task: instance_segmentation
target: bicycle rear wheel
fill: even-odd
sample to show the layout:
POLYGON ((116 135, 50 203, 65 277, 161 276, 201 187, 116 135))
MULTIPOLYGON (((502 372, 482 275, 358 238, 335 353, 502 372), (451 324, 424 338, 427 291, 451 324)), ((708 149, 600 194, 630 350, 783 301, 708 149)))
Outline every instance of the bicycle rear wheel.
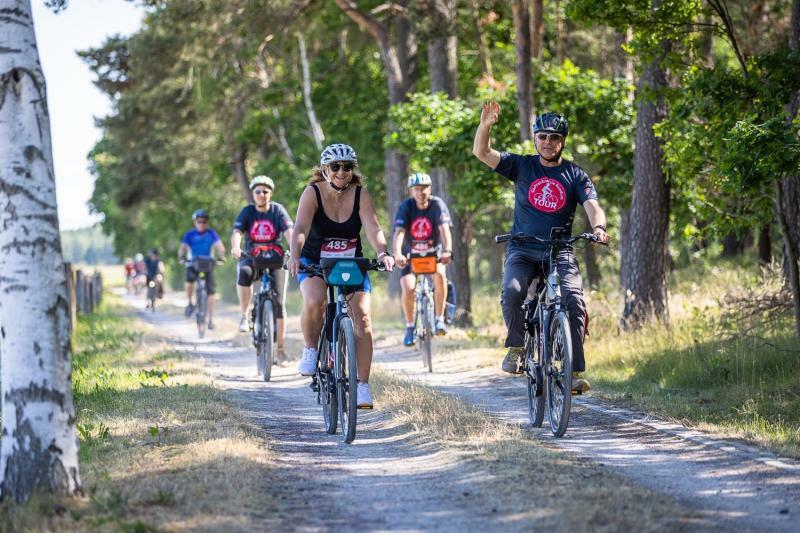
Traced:
POLYGON ((426 296, 423 314, 424 318, 424 338, 423 343, 424 347, 423 354, 424 362, 429 372, 432 372, 432 343, 434 327, 434 314, 432 298, 426 296))
POLYGON ((557 437, 563 436, 568 427, 571 405, 572 373, 572 347, 569 321, 566 312, 560 310, 553 317, 550 327, 550 336, 549 355, 547 359, 547 387, 548 415, 552 433, 557 437))
POLYGON ((273 303, 268 298, 262 303, 260 320, 261 322, 261 335, 259 344, 264 355, 264 371, 263 373, 264 381, 268 382, 271 378, 271 372, 274 361, 274 345, 273 322, 273 303))
POLYGON ((148 302, 148 306, 152 312, 155 312, 155 305, 157 294, 157 290, 154 282, 150 282, 154 284, 148 287, 147 296, 148 302))
POLYGON ((543 422, 545 409, 545 400, 542 368, 538 345, 538 333, 535 335, 526 334, 526 353, 524 363, 524 370, 526 377, 529 419, 533 427, 541 427, 543 422))
POLYGON ((325 429, 328 434, 335 434, 337 429, 338 419, 338 403, 336 383, 333 368, 329 367, 330 357, 331 345, 323 331, 323 340, 320 348, 318 362, 318 377, 320 389, 320 402, 322 406, 325 429))
POLYGON ((356 432, 357 410, 357 371, 354 330, 350 317, 344 317, 340 320, 337 335, 337 351, 335 357, 337 396, 339 412, 339 417, 345 442, 350 443, 354 440, 356 432))

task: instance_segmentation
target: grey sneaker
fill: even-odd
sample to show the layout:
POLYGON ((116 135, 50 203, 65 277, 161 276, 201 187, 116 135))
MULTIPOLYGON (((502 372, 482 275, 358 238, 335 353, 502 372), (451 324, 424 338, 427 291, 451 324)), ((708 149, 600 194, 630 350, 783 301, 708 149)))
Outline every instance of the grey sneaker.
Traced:
POLYGON ((447 334, 447 326, 445 321, 443 317, 438 317, 435 321, 435 334, 438 336, 443 336, 447 334))
POLYGON ((191 317, 194 312, 195 308, 193 304, 189 303, 186 307, 184 311, 185 317, 189 318, 190 317, 191 317))
POLYGON ((591 390, 590 383, 583 376, 583 372, 572 372, 572 391, 575 392, 583 393, 587 392, 591 390))
POLYGON ((524 347, 510 347, 502 363, 501 367, 504 372, 515 374, 522 374, 522 359, 524 355, 524 347))
POLYGON ((245 333, 250 331, 250 327, 248 318, 246 315, 242 315, 239 326, 239 331, 245 333))
POLYGON ((215 326, 213 322, 211 321, 209 321, 207 326, 208 330, 214 330, 215 328, 215 326))

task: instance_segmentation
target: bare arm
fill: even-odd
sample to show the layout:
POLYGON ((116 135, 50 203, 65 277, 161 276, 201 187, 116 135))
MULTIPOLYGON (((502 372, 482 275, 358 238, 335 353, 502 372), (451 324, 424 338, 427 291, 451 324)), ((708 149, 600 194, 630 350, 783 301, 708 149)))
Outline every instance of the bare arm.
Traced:
POLYGON ((397 226, 395 229, 393 237, 392 250, 396 261, 398 266, 404 267, 407 262, 407 258, 402 254, 402 245, 406 231, 405 228, 397 226))
POLYGON ((492 169, 496 168, 500 162, 501 156, 499 152, 491 147, 491 128, 498 120, 500 110, 500 106, 495 102, 488 102, 483 105, 479 125, 477 129, 474 141, 472 153, 477 158, 492 169))
POLYGON ((442 242, 443 250, 441 257, 441 262, 444 264, 450 264, 452 257, 452 239, 451 232, 449 224, 442 224, 439 226, 439 230, 442 242))
POLYGON ((292 233, 290 243, 290 258, 288 264, 289 270, 292 275, 296 275, 299 264, 301 250, 304 244, 313 219, 314 214, 317 208, 317 202, 312 187, 308 186, 303 192, 300 199, 295 219, 295 224, 292 233))
POLYGON ((216 250, 217 254, 217 258, 222 259, 224 260, 225 254, 226 251, 223 243, 221 239, 214 244, 214 250, 216 250))
POLYGON ((388 254, 386 238, 379 224, 372 200, 371 196, 365 188, 361 192, 361 198, 359 215, 368 240, 384 264, 387 270, 391 271, 394 264, 393 258, 388 254))
POLYGON ((234 258, 240 258, 242 253, 241 245, 243 236, 243 234, 239 229, 234 229, 231 236, 231 253, 234 258))
POLYGON ((610 238, 605 229, 607 221, 604 211, 600 206, 597 200, 592 199, 584 202, 583 207, 591 224, 594 235, 598 237, 600 241, 607 244, 609 242, 610 238))
POLYGON ((179 259, 184 261, 188 254, 188 246, 184 243, 182 242, 179 247, 178 254, 179 259))

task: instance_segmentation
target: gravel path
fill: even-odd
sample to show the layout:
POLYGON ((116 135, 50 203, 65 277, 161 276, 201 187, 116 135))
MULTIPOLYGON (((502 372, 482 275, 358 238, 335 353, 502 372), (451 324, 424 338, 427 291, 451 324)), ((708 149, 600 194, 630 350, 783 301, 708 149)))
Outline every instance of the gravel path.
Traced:
MULTIPOLYGON (((713 438, 700 432, 644 414, 607 406, 590 397, 573 397, 573 411, 568 432, 562 440, 554 438, 546 424, 540 429, 530 429, 538 438, 552 446, 604 465, 644 486, 672 496, 697 510, 719 526, 739 530, 787 531, 800 528, 796 523, 800 510, 800 462, 785 458, 745 445, 713 438)), ((420 355, 412 350, 398 349, 398 338, 390 337, 379 342, 380 365, 387 370, 399 372, 480 406, 493 415, 510 422, 528 425, 527 400, 524 380, 503 374, 498 367, 480 367, 480 355, 471 350, 434 356, 435 373, 429 374, 422 368, 420 355)))
MULTIPOLYGON (((308 384, 310 380, 295 373, 294 363, 288 367, 274 367, 272 380, 268 385, 256 377, 255 356, 246 336, 229 336, 238 323, 235 312, 225 312, 216 320, 218 329, 200 341, 193 323, 179 315, 180 297, 167 295, 167 303, 154 313, 144 310, 139 298, 127 298, 128 303, 139 309, 139 317, 158 327, 158 332, 177 350, 201 357, 218 385, 227 390, 242 408, 265 428, 272 448, 278 457, 274 475, 265 488, 281 505, 264 513, 266 529, 327 530, 343 528, 363 530, 462 530, 480 528, 522 531, 530 529, 530 517, 519 513, 512 519, 490 499, 478 498, 487 476, 459 460, 457 455, 420 439, 392 421, 385 411, 359 411, 357 437, 352 445, 343 444, 341 434, 327 435, 323 427, 321 411, 308 384)), ((299 346, 300 339, 294 333, 286 347, 299 346)), ((298 331, 298 324, 290 324, 289 331, 298 331)))

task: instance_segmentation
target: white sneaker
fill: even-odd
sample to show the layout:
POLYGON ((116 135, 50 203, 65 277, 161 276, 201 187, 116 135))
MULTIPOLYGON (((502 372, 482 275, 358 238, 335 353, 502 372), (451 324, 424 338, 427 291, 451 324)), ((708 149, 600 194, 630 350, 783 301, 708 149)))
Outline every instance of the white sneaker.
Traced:
POLYGON ((370 389, 368 383, 359 382, 357 386, 357 408, 362 409, 373 409, 373 400, 370 389))
POLYGON ((242 315, 239 326, 239 331, 245 333, 250 331, 250 327, 248 319, 246 315, 242 315))
POLYGON ((315 348, 304 347, 301 359, 298 366, 298 372, 304 376, 310 376, 314 375, 316 371, 318 354, 315 348))

